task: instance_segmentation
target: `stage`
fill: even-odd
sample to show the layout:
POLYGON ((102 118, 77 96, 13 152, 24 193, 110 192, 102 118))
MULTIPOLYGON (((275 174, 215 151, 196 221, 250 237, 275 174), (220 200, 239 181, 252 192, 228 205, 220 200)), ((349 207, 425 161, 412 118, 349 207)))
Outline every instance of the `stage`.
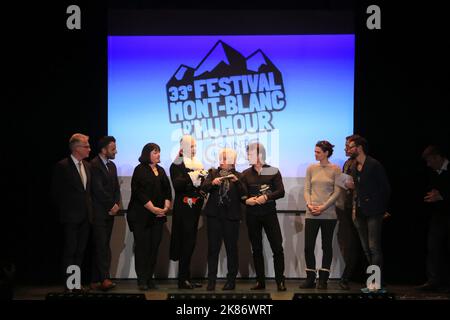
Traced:
MULTIPOLYGON (((175 3, 176 2, 114 1, 78 1, 79 15, 71 13, 72 2, 54 3, 9 1, 6 36, 7 86, 4 111, 4 188, 0 259, 0 300, 12 298, 18 310, 37 312, 21 305, 45 305, 61 319, 78 310, 88 315, 82 308, 65 308, 60 314, 48 300, 114 300, 147 300, 144 308, 165 312, 164 320, 175 314, 167 305, 183 305, 182 300, 218 300, 231 299, 237 304, 266 299, 278 307, 273 319, 289 319, 310 314, 296 304, 302 299, 351 301, 340 312, 322 305, 311 312, 314 318, 325 318, 321 312, 333 312, 329 319, 374 316, 378 311, 383 319, 389 315, 384 308, 366 308, 356 313, 352 303, 368 298, 361 291, 364 283, 352 283, 349 291, 340 290, 337 279, 345 273, 344 251, 364 261, 356 262, 354 279, 366 277, 364 255, 359 248, 351 249, 354 243, 342 223, 334 228, 328 290, 298 289, 306 274, 305 242, 306 228, 304 190, 307 168, 316 161, 315 148, 317 141, 327 140, 335 146, 330 162, 341 168, 348 157, 345 146, 347 136, 358 133, 368 140, 368 154, 384 167, 391 191, 386 210, 391 216, 383 221, 380 244, 383 257, 383 279, 387 281, 387 295, 375 298, 400 305, 401 319, 418 304, 430 317, 441 312, 424 304, 442 304, 449 311, 450 293, 418 292, 415 287, 426 280, 431 265, 441 267, 441 261, 431 261, 428 257, 450 257, 449 251, 434 255, 429 235, 439 235, 433 226, 441 226, 448 241, 445 224, 433 224, 432 204, 427 201, 431 177, 446 171, 443 166, 433 169, 421 155, 427 146, 436 145, 446 159, 450 159, 450 125, 446 113, 450 99, 447 81, 439 81, 450 69, 450 47, 445 45, 449 31, 447 11, 436 5, 407 5, 393 1, 377 1, 380 14, 371 13, 372 1, 279 1, 255 5, 243 2, 175 3), (190 273, 204 287, 192 290, 178 290, 177 283, 179 263, 171 260, 172 216, 164 223, 154 275, 159 289, 140 292, 136 283, 135 240, 124 215, 116 215, 110 242, 110 276, 116 279, 117 287, 107 292, 95 291, 73 296, 64 293, 62 264, 65 250, 65 229, 61 222, 61 208, 75 208, 91 197, 73 201, 68 187, 68 197, 52 197, 56 163, 70 156, 69 139, 75 132, 89 136, 90 154, 84 158, 89 162, 101 152, 98 141, 106 135, 116 137, 118 154, 115 158, 121 193, 121 213, 126 212, 131 198, 131 180, 143 146, 152 141, 160 146, 160 166, 169 174, 171 165, 180 153, 180 139, 184 133, 197 137, 197 157, 206 169, 218 167, 220 149, 231 147, 238 153, 236 161, 238 172, 248 168, 247 145, 255 140, 266 146, 266 163, 280 169, 286 194, 275 204, 281 231, 287 291, 278 293, 274 279, 273 251, 265 235, 262 244, 267 281, 265 290, 253 292, 255 268, 245 211, 240 225, 238 243, 239 278, 234 291, 222 291, 228 269, 225 249, 219 254, 217 275, 220 279, 214 292, 207 291, 208 249, 207 219, 200 217, 190 273), (74 20, 79 20, 80 28, 68 28, 74 20)), ((80 243, 87 243, 83 262, 76 262, 83 272, 81 279, 90 278, 96 240, 86 240, 86 231, 80 243)), ((322 232, 317 237, 314 269, 322 267, 322 232)), ((87 194, 87 178, 80 169, 80 186, 76 170, 74 177, 81 193, 87 194)), ((123 308, 126 320, 135 309, 114 306, 112 313, 123 308)), ((77 145, 77 150, 88 149, 84 143, 77 145)), ((78 214, 84 220, 87 209, 78 214)), ((109 308, 93 308, 102 313, 109 308)), ((450 269, 442 263, 442 271, 450 269)))
MULTIPOLYGON (((92 294, 91 299, 109 294, 144 294, 147 300, 166 300, 171 297, 177 299, 184 299, 188 300, 195 299, 236 299, 243 300, 260 299, 283 300, 293 300, 295 294, 300 294, 306 299, 316 299, 321 296, 325 299, 330 299, 330 297, 342 299, 357 298, 361 299, 365 297, 360 291, 361 285, 357 283, 351 283, 351 290, 347 291, 340 289, 338 285, 338 280, 331 280, 329 281, 327 290, 310 289, 299 289, 299 285, 303 280, 286 280, 287 291, 283 292, 278 292, 274 280, 267 280, 265 290, 254 291, 249 289, 254 285, 254 280, 238 280, 236 284, 236 289, 232 291, 225 291, 221 290, 226 280, 217 280, 216 291, 206 291, 207 280, 199 281, 203 284, 202 288, 191 290, 183 290, 177 289, 177 280, 157 280, 156 283, 159 289, 144 291, 140 291, 137 287, 136 280, 126 280, 116 280, 117 287, 107 292, 97 291, 90 290, 88 294, 92 294)), ((414 286, 408 285, 390 285, 388 284, 386 288, 391 299, 400 300, 450 300, 450 294, 442 293, 424 293, 416 291, 414 286)), ((62 286, 53 285, 55 286, 18 286, 14 292, 14 300, 45 300, 48 293, 61 293, 64 291, 62 286)))

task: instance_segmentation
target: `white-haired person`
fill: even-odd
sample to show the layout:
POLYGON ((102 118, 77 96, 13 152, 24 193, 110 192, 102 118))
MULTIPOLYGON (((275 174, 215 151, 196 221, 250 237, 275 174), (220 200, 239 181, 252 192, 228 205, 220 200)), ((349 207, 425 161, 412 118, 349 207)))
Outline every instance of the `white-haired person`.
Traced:
POLYGON ((202 285, 191 281, 190 265, 192 256, 196 242, 199 218, 203 204, 204 199, 200 191, 200 186, 202 181, 207 174, 203 167, 202 163, 196 158, 196 141, 192 136, 184 135, 180 142, 180 149, 177 157, 170 167, 170 176, 175 193, 173 204, 173 212, 171 236, 170 249, 170 260, 179 261, 178 284, 178 289, 193 289, 202 285))
MULTIPOLYGON (((69 140, 70 155, 57 163, 54 169, 52 184, 52 194, 53 200, 59 211, 60 219, 64 233, 64 241, 62 255, 62 260, 64 276, 67 276, 66 271, 69 266, 76 265, 81 268, 84 258, 86 249, 88 242, 90 230, 93 219, 92 208, 91 185, 92 181, 90 164, 86 160, 89 156, 91 149, 89 142, 89 137, 83 134, 75 133, 69 140)), ((66 290, 73 292, 83 292, 89 289, 84 287, 76 288, 67 287, 68 283, 65 281, 66 290)))
POLYGON ((219 151, 219 167, 210 169, 207 177, 202 185, 202 189, 205 193, 209 193, 209 197, 204 210, 207 220, 208 250, 208 282, 207 291, 215 290, 219 255, 222 244, 224 241, 227 257, 227 280, 222 290, 235 290, 235 281, 238 270, 238 246, 239 230, 241 218, 241 200, 246 194, 244 187, 240 180, 241 174, 235 170, 235 166, 237 155, 233 149, 226 148, 219 151))

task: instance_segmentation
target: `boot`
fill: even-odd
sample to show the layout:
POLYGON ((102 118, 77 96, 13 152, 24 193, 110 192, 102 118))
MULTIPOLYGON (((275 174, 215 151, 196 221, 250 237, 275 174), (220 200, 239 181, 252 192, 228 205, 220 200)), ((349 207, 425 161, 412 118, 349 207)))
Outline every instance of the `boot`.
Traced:
POLYGON ((302 289, 314 288, 315 286, 316 275, 316 271, 312 269, 306 269, 307 277, 307 278, 300 286, 301 290, 302 289))
POLYGON ((208 280, 207 291, 214 291, 215 289, 216 284, 216 280, 214 279, 210 279, 208 280))
POLYGON ((280 291, 287 291, 286 284, 285 286, 285 281, 284 279, 278 282, 277 283, 277 290, 280 291))
POLYGON ((330 271, 327 269, 320 269, 319 272, 319 279, 317 287, 317 289, 327 289, 327 283, 329 276, 330 271))
POLYGON ((225 284, 222 289, 223 290, 234 290, 235 288, 235 281, 234 279, 230 280, 231 279, 227 280, 225 284))
POLYGON ((350 290, 349 282, 346 278, 342 278, 339 282, 338 284, 341 289, 344 290, 350 290))
POLYGON ((265 288, 265 282, 261 281, 257 281, 256 285, 250 288, 250 290, 264 290, 265 288))

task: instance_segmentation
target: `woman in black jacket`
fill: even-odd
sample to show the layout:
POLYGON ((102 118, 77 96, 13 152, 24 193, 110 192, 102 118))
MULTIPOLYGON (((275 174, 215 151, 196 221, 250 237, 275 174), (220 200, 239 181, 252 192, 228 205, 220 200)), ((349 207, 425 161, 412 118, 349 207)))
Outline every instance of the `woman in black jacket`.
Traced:
POLYGON ((205 192, 210 194, 204 211, 207 217, 208 251, 208 283, 207 290, 211 291, 215 289, 219 255, 222 243, 224 240, 227 256, 227 281, 222 290, 231 290, 235 289, 235 281, 238 270, 238 241, 241 216, 241 200, 243 196, 246 198, 246 192, 243 185, 239 180, 241 174, 235 170, 236 152, 231 149, 222 149, 219 154, 220 166, 216 169, 210 169, 209 173, 201 188, 205 192))
POLYGON ((138 285, 140 290, 156 289, 156 285, 152 279, 162 235, 163 226, 167 219, 166 215, 171 205, 172 197, 170 183, 168 178, 163 168, 156 163, 160 163, 160 148, 157 144, 149 143, 144 146, 139 160, 140 164, 134 170, 131 183, 131 198, 128 210, 127 220, 131 231, 133 232, 135 244, 135 267, 137 275, 138 285))

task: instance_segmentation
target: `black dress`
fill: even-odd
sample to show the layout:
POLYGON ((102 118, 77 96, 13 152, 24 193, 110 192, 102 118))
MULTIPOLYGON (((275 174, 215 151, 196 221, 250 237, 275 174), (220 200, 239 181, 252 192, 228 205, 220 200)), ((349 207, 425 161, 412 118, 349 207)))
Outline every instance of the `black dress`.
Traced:
POLYGON ((180 284, 190 280, 190 265, 193 252, 195 247, 197 234, 198 222, 203 202, 203 197, 200 192, 200 188, 194 186, 188 173, 193 170, 187 168, 182 161, 180 164, 172 163, 170 170, 170 176, 175 192, 171 235, 170 252, 170 260, 179 261, 179 272, 178 279, 180 284))
POLYGON ((147 285, 152 279, 162 235, 163 226, 166 221, 166 217, 158 217, 143 206, 151 200, 155 207, 164 208, 165 200, 172 200, 170 183, 166 174, 163 168, 157 165, 158 175, 155 175, 149 164, 140 164, 135 169, 132 177, 131 186, 131 198, 128 210, 127 219, 130 229, 133 233, 135 242, 135 267, 139 285, 147 285))

